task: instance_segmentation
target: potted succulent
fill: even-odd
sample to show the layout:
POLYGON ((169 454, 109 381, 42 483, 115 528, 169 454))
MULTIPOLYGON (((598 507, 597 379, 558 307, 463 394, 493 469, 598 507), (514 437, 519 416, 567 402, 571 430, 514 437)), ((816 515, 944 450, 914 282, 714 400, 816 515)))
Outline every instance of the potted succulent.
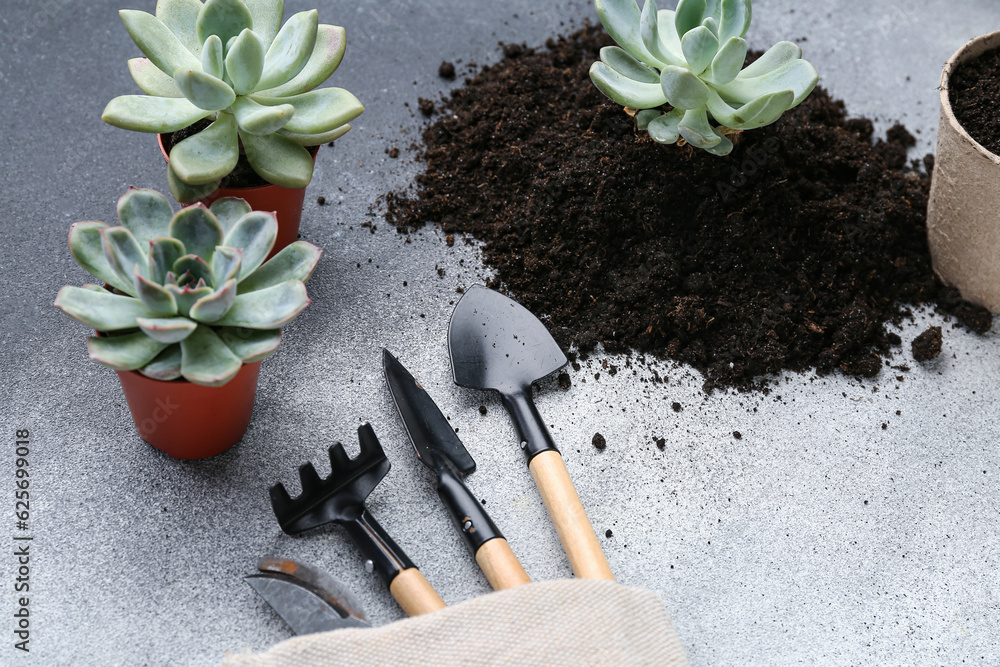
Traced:
POLYGON ((743 131, 774 123, 784 112, 802 103, 819 81, 815 68, 801 57, 801 48, 788 41, 779 42, 744 69, 748 46, 744 37, 751 23, 751 0, 680 0, 675 10, 658 10, 654 0, 646 0, 641 11, 634 0, 594 0, 598 15, 606 31, 620 46, 604 47, 590 71, 591 79, 602 92, 636 118, 638 129, 645 130, 654 141, 665 144, 685 143, 717 155, 727 155, 733 150, 733 138, 743 131))
POLYGON ((170 191, 179 202, 210 202, 230 195, 246 199, 255 210, 275 211, 280 225, 275 252, 297 239, 305 187, 312 178, 314 156, 319 146, 341 137, 364 108, 354 95, 340 87, 317 88, 336 70, 344 55, 346 42, 344 28, 319 23, 317 10, 299 12, 282 25, 283 1, 277 0, 158 0, 154 14, 126 9, 119 13, 127 30, 145 57, 128 60, 129 71, 144 95, 122 95, 111 100, 102 114, 103 120, 120 128, 158 134, 161 148, 168 158, 167 179, 170 191), (237 166, 258 180, 258 187, 230 188, 227 183, 237 166))
POLYGON ((964 299, 985 307, 995 313, 1000 312, 1000 210, 1000 159, 995 136, 990 141, 989 117, 995 118, 996 99, 990 94, 976 98, 975 84, 982 77, 972 70, 966 77, 971 82, 963 86, 955 85, 963 68, 975 66, 978 61, 992 58, 995 63, 1000 45, 1000 30, 977 38, 967 43, 948 60, 943 69, 940 87, 941 112, 927 219, 928 240, 935 272, 945 283, 957 287, 964 299), (977 118, 976 107, 982 110, 977 118))
POLYGON ((313 270, 322 251, 307 242, 296 241, 265 261, 275 242, 278 226, 273 213, 253 211, 243 199, 221 198, 208 208, 198 203, 174 213, 166 197, 157 191, 131 188, 118 202, 119 227, 99 222, 80 222, 71 226, 68 245, 79 265, 106 284, 62 287, 54 304, 65 313, 97 331, 87 342, 91 358, 117 372, 140 437, 175 458, 203 458, 223 452, 239 440, 247 428, 253 407, 259 363, 277 349, 281 338, 280 328, 297 316, 309 303, 304 284, 313 270))

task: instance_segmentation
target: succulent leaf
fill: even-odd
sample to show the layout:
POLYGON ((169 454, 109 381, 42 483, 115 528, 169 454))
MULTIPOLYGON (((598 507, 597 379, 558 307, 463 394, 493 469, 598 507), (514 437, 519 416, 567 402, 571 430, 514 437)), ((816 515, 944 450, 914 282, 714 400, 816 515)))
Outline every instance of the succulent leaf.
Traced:
POLYGON ((295 113, 295 108, 290 104, 282 104, 275 106, 265 106, 258 103, 249 97, 240 97, 233 105, 233 112, 240 130, 253 135, 268 135, 276 132, 287 124, 295 113))
POLYGON ((137 324, 144 334, 157 341, 168 345, 180 342, 189 336, 197 327, 197 323, 183 317, 166 317, 164 318, 137 318, 137 324))
POLYGON ((122 225, 132 233, 140 246, 145 248, 152 240, 166 236, 168 230, 167 225, 173 214, 173 210, 166 197, 156 190, 131 187, 117 202, 117 214, 122 225))
POLYGON ((661 85, 662 93, 668 103, 676 108, 686 110, 702 108, 707 103, 709 92, 708 86, 690 70, 681 67, 667 66, 661 71, 661 85))
POLYGON ((351 124, 346 124, 338 128, 326 132, 317 134, 301 134, 288 131, 284 129, 278 131, 278 135, 285 137, 298 144, 305 147, 321 145, 322 144, 332 142, 346 134, 351 128, 351 124))
POLYGON ((710 74, 713 83, 717 85, 725 84, 734 80, 739 73, 745 61, 748 48, 747 42, 739 37, 732 37, 721 46, 711 65, 710 74))
POLYGON ((147 57, 129 59, 127 63, 131 76, 140 89, 148 95, 158 97, 179 98, 184 97, 173 81, 172 76, 166 74, 156 67, 147 57))
POLYGON ((233 278, 237 277, 241 263, 242 250, 225 246, 218 246, 213 254, 211 268, 212 274, 214 278, 213 287, 217 287, 233 278))
POLYGON ((685 33, 681 40, 682 50, 689 69, 693 74, 700 75, 710 66, 719 49, 719 41, 709 28, 701 25, 685 33))
POLYGON ((234 327, 221 327, 215 330, 220 338, 230 349, 234 354, 242 359, 244 363, 251 363, 263 360, 274 352, 280 344, 281 338, 281 329, 257 330, 234 327))
POLYGON ((141 368, 136 369, 142 374, 153 379, 164 381, 170 381, 181 377, 181 350, 179 344, 173 344, 166 348, 150 362, 141 368))
POLYGON ((188 100, 197 107, 209 111, 218 111, 228 107, 236 100, 236 94, 230 86, 220 79, 198 69, 183 69, 175 72, 174 79, 177 86, 188 100))
POLYGON ((181 180, 187 184, 196 185, 214 183, 230 172, 237 164, 239 157, 239 148, 236 119, 232 114, 220 113, 218 119, 202 131, 188 137, 173 147, 170 153, 170 166, 181 180))
POLYGON ((675 26, 678 36, 682 38, 689 31, 701 25, 705 16, 706 4, 706 0, 679 0, 675 12, 675 26))
POLYGON ((752 78, 761 76, 801 57, 802 53, 800 46, 788 41, 782 41, 775 44, 754 62, 749 65, 738 75, 743 78, 752 78))
POLYGON ((679 139, 679 124, 686 112, 680 109, 676 109, 666 114, 661 114, 657 118, 650 120, 646 129, 653 140, 665 144, 673 144, 679 139))
POLYGON ((600 60, 616 72, 629 79, 643 83, 658 84, 660 79, 659 74, 653 69, 643 64, 618 46, 608 46, 600 49, 600 60))
POLYGON ((201 298, 191 306, 190 313, 191 317, 198 322, 213 323, 223 316, 231 307, 237 295, 237 279, 229 279, 222 287, 212 294, 201 298))
POLYGON ((660 34, 660 16, 654 0, 646 0, 640 16, 640 34, 647 51, 653 55, 657 62, 666 65, 676 65, 683 64, 665 46, 665 39, 660 34))
POLYGON ((281 98, 271 98, 255 95, 253 99, 263 105, 268 106, 291 104, 294 108, 294 114, 283 128, 293 132, 308 134, 315 134, 329 131, 344 125, 363 113, 364 107, 354 95, 342 88, 331 87, 311 91, 303 94, 281 98))
POLYGON ((211 35, 205 42, 202 49, 201 60, 202 70, 207 74, 218 79, 222 79, 224 74, 224 64, 223 60, 224 48, 221 39, 216 35, 211 35))
POLYGON ((313 168, 313 159, 309 152, 302 146, 280 135, 257 136, 240 132, 240 137, 243 143, 248 161, 256 173, 271 183, 290 188, 306 187, 311 179, 313 168))
POLYGON ((747 103, 738 109, 734 109, 712 90, 708 104, 708 109, 717 121, 730 128, 744 130, 755 129, 775 122, 792 104, 795 94, 790 90, 785 90, 763 95, 747 103))
POLYGON ((720 143, 721 139, 709 122, 707 116, 707 112, 704 106, 686 111, 678 126, 679 133, 690 144, 698 148, 709 149, 720 143))
POLYGON ((242 360, 230 350, 210 327, 200 324, 192 334, 180 342, 182 357, 181 374, 189 381, 208 386, 218 386, 226 383, 236 375, 242 366, 242 360))
POLYGON ((190 285, 198 285, 202 280, 205 285, 212 286, 214 282, 214 278, 209 264, 203 259, 197 255, 193 254, 189 254, 181 257, 176 261, 172 269, 172 273, 177 277, 176 281, 179 286, 190 285))
POLYGON ((100 230, 103 251, 110 267, 124 279, 131 280, 134 272, 138 270, 143 275, 147 275, 149 271, 148 258, 133 234, 127 229, 123 227, 109 227, 100 230))
POLYGON ((273 247, 277 237, 278 225, 274 214, 260 211, 252 211, 241 218, 236 222, 226 235, 221 245, 239 250, 241 254, 241 261, 239 279, 242 280, 257 270, 273 247))
POLYGON ((245 294, 238 294, 228 312, 214 324, 221 326, 231 326, 255 329, 272 329, 281 327, 298 315, 309 303, 304 285, 300 281, 290 280, 280 284, 245 294))
POLYGON ((618 44, 637 59, 649 65, 663 65, 667 63, 659 63, 647 49, 641 36, 640 28, 641 14, 635 0, 595 0, 595 5, 598 16, 605 29, 614 40, 618 44))
POLYGON ((239 0, 206 0, 200 12, 195 25, 197 37, 204 44, 210 35, 216 35, 224 45, 228 45, 230 39, 240 34, 244 29, 253 28, 253 20, 247 7, 239 0))
POLYGON ((292 280, 298 280, 304 283, 308 280, 315 268, 322 252, 319 248, 304 241, 296 241, 282 249, 269 260, 239 282, 239 294, 245 294, 277 285, 292 280))
POLYGON ((72 255, 77 262, 93 276, 119 290, 131 294, 135 291, 131 278, 127 280, 116 271, 110 264, 104 254, 101 231, 108 227, 105 223, 93 221, 76 223, 71 226, 69 236, 69 244, 72 255))
POLYGON ((170 236, 179 240, 184 246, 187 253, 196 255, 206 262, 210 262, 216 246, 221 245, 223 236, 221 228, 215 216, 203 205, 197 204, 185 208, 175 214, 170 222, 169 229, 170 236))
POLYGON ((733 37, 743 37, 749 29, 752 18, 751 0, 708 0, 706 8, 706 14, 720 17, 718 31, 719 42, 724 42, 733 37))
POLYGON ((217 200, 210 205, 210 211, 217 219, 225 236, 228 232, 237 221, 252 210, 250 206, 245 200, 235 197, 225 197, 217 200))
POLYGON ((160 284, 144 277, 137 272, 133 276, 136 295, 146 308, 157 317, 168 317, 177 314, 177 304, 173 295, 160 284))
POLYGON ((289 81, 303 69, 312 53, 317 36, 318 25, 318 13, 315 9, 294 14, 280 29, 267 51, 264 63, 263 73, 258 84, 260 90, 276 87, 289 81))
POLYGON ((179 40, 191 53, 197 56, 202 52, 202 40, 198 39, 195 28, 197 18, 202 8, 202 2, 198 0, 158 0, 155 11, 155 15, 179 40))
POLYGON ((260 94, 272 97, 280 97, 299 94, 312 90, 329 78, 341 63, 345 52, 346 44, 346 33, 342 27, 320 24, 318 27, 315 44, 306 64, 300 72, 290 80, 276 87, 265 90, 259 90, 260 94))
POLYGON ((793 98, 789 109, 802 102, 814 88, 818 81, 818 74, 813 66, 805 60, 797 59, 786 63, 762 75, 755 77, 738 76, 731 82, 718 88, 720 95, 726 99, 746 103, 760 96, 785 90, 792 90, 793 98))
POLYGON ((168 27, 153 15, 137 10, 121 10, 119 14, 126 28, 133 40, 142 52, 155 66, 168 75, 172 75, 178 69, 196 68, 200 66, 199 60, 178 38, 168 27))
POLYGON ((71 317, 99 331, 115 331, 136 328, 136 317, 156 317, 139 300, 128 296, 116 295, 105 290, 103 294, 95 291, 66 285, 58 293, 55 305, 71 317))
POLYGON ((219 187, 222 179, 213 182, 197 185, 188 184, 181 180, 176 174, 172 166, 168 162, 167 184, 171 193, 178 202, 187 203, 194 202, 209 196, 219 187))
POLYGON ((270 45, 281 27, 281 21, 283 14, 283 0, 243 0, 244 5, 248 8, 253 20, 253 31, 260 36, 266 46, 270 45))
POLYGON ((167 345, 153 339, 141 332, 135 332, 130 334, 115 336, 93 336, 88 338, 88 351, 91 358, 100 363, 116 370, 127 371, 139 368, 152 361, 167 345))
POLYGON ((127 95, 114 98, 108 104, 102 114, 102 120, 119 128, 142 132, 157 133, 175 132, 209 115, 211 113, 196 106, 184 98, 155 97, 140 95, 127 95))
POLYGON ((173 294, 177 303, 178 309, 178 314, 185 317, 189 317, 191 308, 198 300, 213 293, 211 287, 203 284, 196 287, 185 286, 181 287, 175 284, 166 284, 165 288, 173 294))
POLYGON ((246 95, 253 92, 259 81, 263 71, 265 51, 265 44, 252 30, 246 29, 236 38, 225 59, 225 67, 237 95, 246 95))
POLYGON ((149 254, 150 279, 161 285, 166 282, 168 272, 171 272, 176 261, 186 253, 183 243, 173 238, 165 237, 151 240, 149 254))
POLYGON ((657 109, 647 109, 638 111, 635 117, 637 129, 641 131, 645 131, 652 120, 662 115, 662 112, 657 109))
POLYGON ((590 72, 590 78, 597 88, 608 97, 617 103, 627 107, 636 108, 650 108, 660 106, 667 102, 660 85, 656 83, 648 83, 629 78, 618 72, 599 60, 591 65, 590 72))

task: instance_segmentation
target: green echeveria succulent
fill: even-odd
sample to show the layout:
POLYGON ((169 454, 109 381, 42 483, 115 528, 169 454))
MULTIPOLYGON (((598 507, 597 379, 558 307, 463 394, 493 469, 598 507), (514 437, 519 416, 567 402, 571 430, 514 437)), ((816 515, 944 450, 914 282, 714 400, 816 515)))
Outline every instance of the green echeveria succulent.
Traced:
POLYGON ((207 208, 199 203, 174 213, 166 197, 157 191, 132 188, 117 202, 121 226, 111 227, 102 222, 81 222, 71 225, 69 247, 78 264, 115 291, 95 285, 62 287, 54 304, 66 313, 103 334, 87 339, 91 358, 116 370, 137 370, 149 377, 166 381, 182 377, 201 385, 218 386, 233 378, 243 363, 259 361, 274 352, 280 343, 280 327, 289 322, 309 304, 304 284, 313 270, 322 251, 307 242, 295 241, 265 262, 277 235, 277 221, 272 213, 253 211, 243 199, 221 198, 207 208))
POLYGON ((241 145, 253 170, 268 182, 294 188, 307 186, 311 179, 314 161, 305 147, 332 141, 350 130, 348 123, 364 110, 355 96, 341 88, 314 89, 333 73, 345 54, 345 29, 319 23, 317 10, 299 12, 282 25, 283 0, 158 0, 154 14, 126 9, 119 13, 131 37, 146 57, 129 60, 130 73, 144 94, 115 97, 104 110, 102 120, 124 129, 157 133, 172 133, 207 118, 212 124, 173 146, 168 164, 168 185, 178 201, 194 201, 209 195, 238 163, 241 145))
POLYGON ((801 48, 787 40, 776 44, 751 65, 743 69, 748 47, 743 38, 751 23, 751 0, 679 0, 676 10, 657 10, 654 0, 646 0, 641 12, 634 0, 595 0, 597 12, 605 29, 620 47, 604 47, 590 70, 591 80, 607 97, 636 112, 637 125, 659 143, 672 144, 682 137, 691 145, 719 155, 726 155, 734 148, 725 130, 748 130, 774 123, 785 111, 800 104, 814 88, 819 78, 813 66, 801 58, 801 48), (664 112, 660 108, 666 104, 673 108, 664 112))

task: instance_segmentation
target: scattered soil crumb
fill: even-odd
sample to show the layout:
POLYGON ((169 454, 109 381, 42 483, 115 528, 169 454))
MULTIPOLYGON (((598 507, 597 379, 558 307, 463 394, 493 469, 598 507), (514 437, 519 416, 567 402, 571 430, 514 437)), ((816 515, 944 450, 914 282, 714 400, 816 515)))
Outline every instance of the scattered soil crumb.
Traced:
POLYGON ((317 199, 317 204, 321 206, 326 205, 326 198, 323 196, 319 196, 317 199))
POLYGON ((662 438, 656 438, 655 441, 656 446, 661 450, 665 449, 665 445, 666 443, 665 438, 660 437, 662 438))
POLYGON ((606 438, 599 432, 594 435, 592 439, 592 443, 595 448, 599 450, 604 450, 606 447, 606 438))
POLYGON ((446 244, 449 248, 450 247, 454 246, 455 240, 455 238, 453 234, 447 234, 445 238, 446 244))
POLYGON ((733 437, 738 440, 742 439, 742 433, 739 431, 733 431, 733 437))
POLYGON ((572 384, 571 378, 569 374, 565 372, 559 374, 557 379, 559 387, 565 390, 570 388, 572 384))
POLYGON ((452 80, 456 77, 456 72, 454 64, 448 61, 443 61, 438 68, 438 76, 447 80, 452 80))
POLYGON ((942 349, 942 329, 938 326, 932 326, 920 334, 912 341, 911 348, 914 359, 919 362, 924 362, 938 357, 942 349))
POLYGON ((423 115, 429 117, 434 114, 435 110, 435 106, 434 102, 428 99, 424 98, 418 98, 419 109, 423 115))
POLYGON ((676 402, 672 402, 671 407, 672 408, 674 412, 680 412, 682 409, 682 405, 678 402, 674 401, 676 402))
POLYGON ((399 154, 399 150, 397 146, 392 146, 390 150, 388 151, 388 155, 389 157, 394 159, 398 158, 399 154))
POLYGON ((607 529, 605 533, 606 538, 611 538, 613 535, 613 533, 611 529, 607 529))
POLYGON ((484 405, 480 405, 478 409, 480 414, 485 416, 488 412, 488 408, 484 405))

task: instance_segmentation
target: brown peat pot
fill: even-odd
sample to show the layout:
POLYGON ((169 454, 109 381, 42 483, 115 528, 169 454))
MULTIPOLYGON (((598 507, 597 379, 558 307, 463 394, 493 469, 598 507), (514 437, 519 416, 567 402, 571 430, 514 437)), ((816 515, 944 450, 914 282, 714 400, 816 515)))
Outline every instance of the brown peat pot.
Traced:
MULTIPOLYGON (((267 258, 271 257, 298 238, 301 216, 306 188, 289 188, 272 184, 257 187, 219 188, 209 196, 197 201, 209 207, 216 200, 227 197, 236 197, 246 200, 253 210, 275 212, 278 223, 278 232, 275 244, 267 258)), ((157 141, 165 160, 169 161, 169 154, 164 145, 163 135, 157 134, 157 141)), ((314 161, 316 153, 312 153, 314 161)))
POLYGON ((244 364, 235 377, 226 384, 216 387, 208 387, 181 379, 166 381, 149 378, 136 371, 116 371, 137 430, 141 438, 152 446, 177 459, 202 459, 218 455, 228 450, 242 438, 250 422, 255 399, 260 362, 244 364))
POLYGON ((940 87, 941 112, 936 156, 927 216, 928 239, 934 270, 944 282, 959 289, 964 299, 1000 314, 1000 189, 1000 157, 980 145, 959 122, 952 109, 950 97, 950 78, 956 67, 1000 46, 1000 30, 977 38, 967 43, 948 60, 943 70, 940 87))

